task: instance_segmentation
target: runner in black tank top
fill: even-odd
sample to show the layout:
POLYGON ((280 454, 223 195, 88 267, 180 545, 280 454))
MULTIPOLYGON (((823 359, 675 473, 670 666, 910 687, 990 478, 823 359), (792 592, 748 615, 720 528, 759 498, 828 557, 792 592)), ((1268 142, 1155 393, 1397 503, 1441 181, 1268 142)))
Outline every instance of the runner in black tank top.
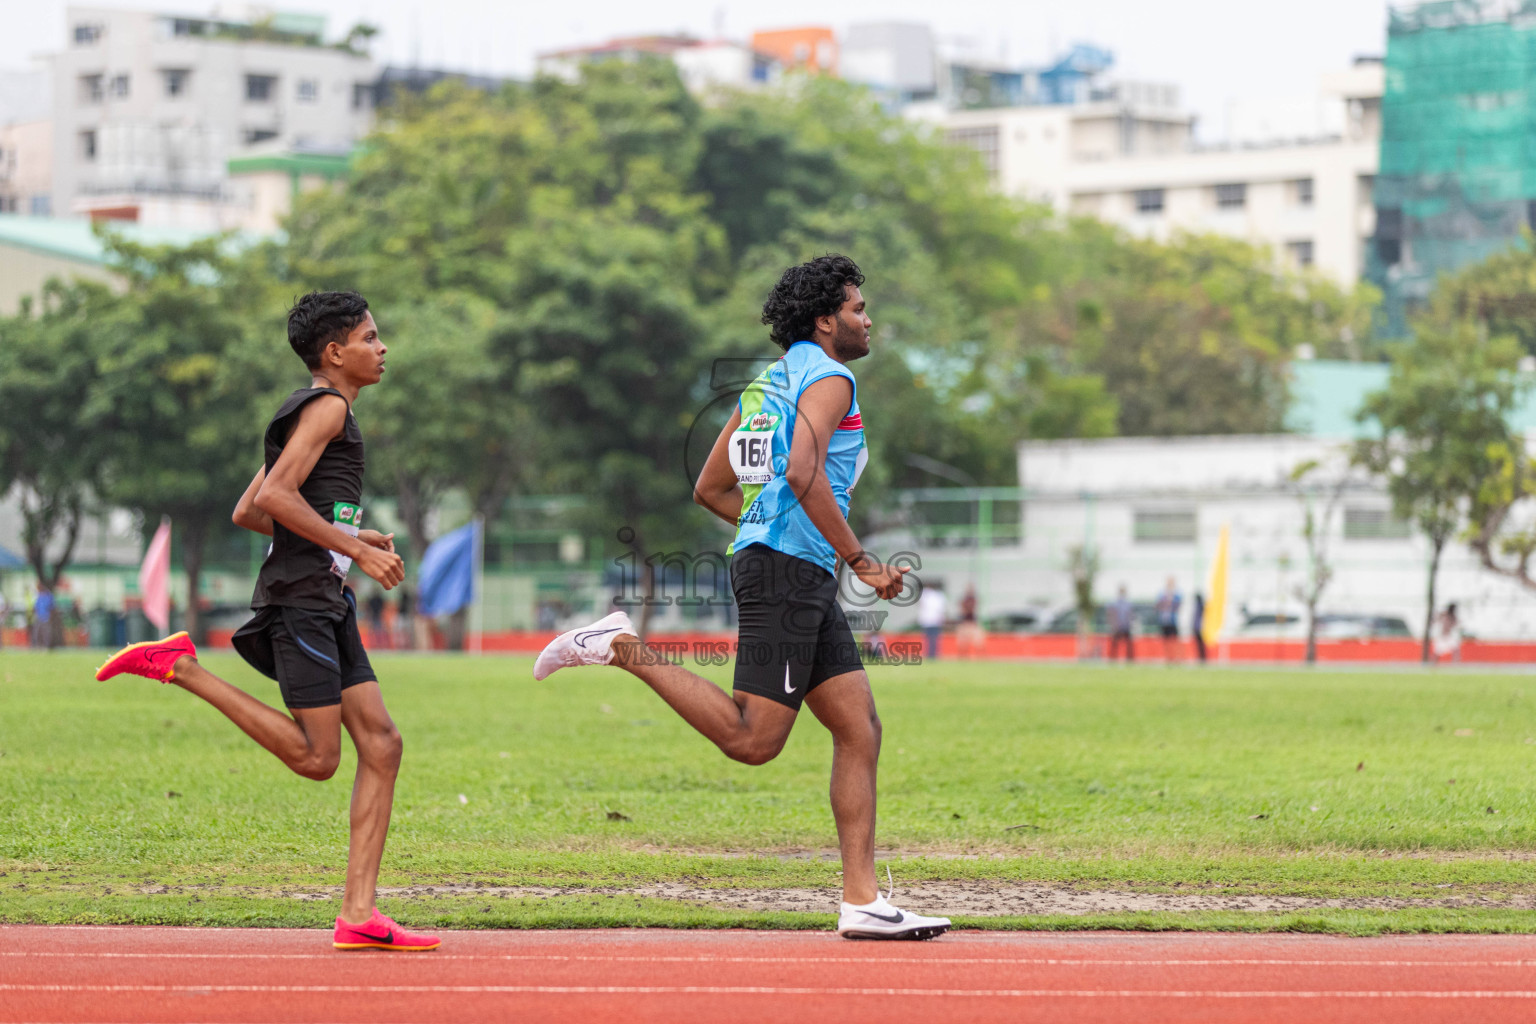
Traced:
MULTIPOLYGON (((279 605, 344 615, 347 609, 341 588, 351 560, 297 534, 279 522, 274 522, 272 547, 260 570, 252 600, 253 609, 279 605)), ((298 492, 322 519, 355 531, 361 528, 364 445, 359 426, 349 407, 343 436, 329 441, 298 492), (337 515, 348 516, 353 522, 338 522, 337 515)), ((344 396, 332 387, 298 389, 287 398, 269 423, 264 438, 265 470, 271 473, 303 408, 320 395, 344 396)))
POLYGON ((355 599, 344 581, 353 564, 388 590, 402 582, 405 573, 390 536, 362 528, 363 438, 350 408, 361 389, 382 379, 385 350, 365 300, 353 293, 313 293, 302 298, 289 313, 288 340, 312 373, 312 386, 293 392, 265 429, 263 466, 235 507, 235 523, 274 538, 253 593, 254 618, 235 634, 236 649, 255 667, 278 681, 291 718, 203 669, 186 634, 123 649, 98 670, 98 680, 126 672, 177 684, 206 700, 299 775, 327 780, 339 766, 341 725, 345 723, 359 756, 351 813, 354 831, 343 900, 332 943, 338 949, 429 950, 440 945, 436 937, 410 933, 379 913, 373 902, 403 744, 385 707, 358 628, 355 599))

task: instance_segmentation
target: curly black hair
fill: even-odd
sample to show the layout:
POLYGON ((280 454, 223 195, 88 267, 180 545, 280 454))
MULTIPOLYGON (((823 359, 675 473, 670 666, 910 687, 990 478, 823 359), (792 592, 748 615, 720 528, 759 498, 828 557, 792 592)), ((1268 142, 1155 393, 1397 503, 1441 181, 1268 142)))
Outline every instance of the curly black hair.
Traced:
POLYGON ((369 308, 366 299, 353 291, 336 292, 312 292, 299 299, 289 311, 287 321, 288 338, 292 348, 312 371, 320 365, 320 354, 331 341, 345 338, 366 316, 369 308))
POLYGON ((860 287, 866 279, 853 260, 838 254, 828 254, 786 270, 762 307, 761 323, 770 326, 771 339, 786 351, 797 341, 813 339, 815 330, 814 320, 819 317, 836 314, 846 300, 845 286, 860 287))

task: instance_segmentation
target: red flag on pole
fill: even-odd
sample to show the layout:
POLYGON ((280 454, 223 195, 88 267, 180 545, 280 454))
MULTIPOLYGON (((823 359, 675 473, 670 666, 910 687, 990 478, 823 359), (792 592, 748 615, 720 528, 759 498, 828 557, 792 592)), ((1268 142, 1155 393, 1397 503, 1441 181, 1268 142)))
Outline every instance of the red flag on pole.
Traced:
POLYGON ((171 520, 165 517, 148 545, 138 579, 144 614, 162 633, 168 631, 170 606, 169 585, 170 563, 171 520))

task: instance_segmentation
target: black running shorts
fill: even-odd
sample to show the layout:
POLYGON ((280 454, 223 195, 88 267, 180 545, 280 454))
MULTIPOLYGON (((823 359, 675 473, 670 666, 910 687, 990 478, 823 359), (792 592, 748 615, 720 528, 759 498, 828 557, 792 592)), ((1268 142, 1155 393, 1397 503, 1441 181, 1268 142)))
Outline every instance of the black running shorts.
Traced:
POLYGON ((838 599, 837 579, 822 566, 756 543, 734 553, 730 570, 740 626, 734 681, 735 690, 758 695, 798 710, 807 694, 826 679, 863 669, 860 653, 838 599))
POLYGON ((286 707, 304 709, 339 705, 344 688, 377 679, 360 637, 353 591, 346 589, 347 610, 341 621, 324 612, 273 605, 260 608, 254 617, 234 634, 233 644, 245 660, 262 673, 278 682, 286 707))

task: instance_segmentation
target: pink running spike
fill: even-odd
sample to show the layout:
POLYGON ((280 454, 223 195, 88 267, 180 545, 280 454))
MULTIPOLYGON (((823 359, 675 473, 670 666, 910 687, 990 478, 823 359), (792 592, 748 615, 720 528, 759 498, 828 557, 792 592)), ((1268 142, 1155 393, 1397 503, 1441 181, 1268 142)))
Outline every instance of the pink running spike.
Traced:
POLYGON ((101 682, 123 673, 128 673, 163 682, 171 682, 174 678, 174 665, 181 656, 196 657, 197 651, 184 630, 161 640, 137 643, 127 646, 112 656, 97 670, 95 678, 101 682))

